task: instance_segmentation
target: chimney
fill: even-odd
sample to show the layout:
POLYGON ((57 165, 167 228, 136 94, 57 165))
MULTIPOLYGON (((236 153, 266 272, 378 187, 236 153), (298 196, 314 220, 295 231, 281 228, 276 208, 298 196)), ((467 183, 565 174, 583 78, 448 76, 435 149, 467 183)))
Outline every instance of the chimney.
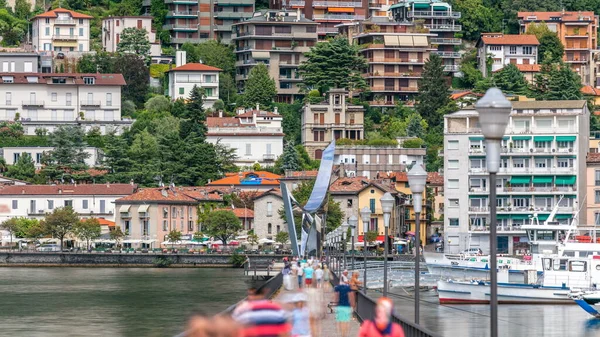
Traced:
POLYGON ((240 115, 245 113, 245 108, 243 107, 238 107, 237 114, 240 115))
POLYGON ((110 188, 110 184, 108 181, 106 184, 107 189, 108 188, 110 188))
POLYGON ((186 51, 176 51, 176 67, 178 67, 182 66, 186 64, 186 51))
POLYGON ((222 118, 223 116, 223 111, 221 110, 218 111, 219 115, 219 118, 222 118))
POLYGON ((134 186, 134 181, 132 178, 130 181, 130 185, 133 186, 134 186))
POLYGON ((274 107, 273 113, 276 114, 278 114, 278 107, 274 107))
POLYGON ((260 106, 258 102, 256 105, 256 110, 259 111, 260 111, 260 106))

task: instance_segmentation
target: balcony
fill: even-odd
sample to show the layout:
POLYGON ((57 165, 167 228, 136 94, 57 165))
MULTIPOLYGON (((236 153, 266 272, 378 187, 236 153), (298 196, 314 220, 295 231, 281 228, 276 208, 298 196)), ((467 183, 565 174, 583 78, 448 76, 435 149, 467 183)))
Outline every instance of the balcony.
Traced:
POLYGON ((164 0, 164 3, 167 4, 181 4, 194 5, 198 5, 198 1, 196 0, 164 0))
POLYGON ((358 8, 362 7, 362 2, 358 2, 338 1, 314 1, 313 3, 313 7, 333 7, 354 8, 358 8))
POLYGON ((461 12, 443 11, 409 11, 408 13, 408 17, 411 18, 450 18, 457 19, 461 18, 461 12))
POLYGON ((169 18, 194 18, 198 16, 198 11, 168 11, 166 17, 169 18))
POLYGON ((320 34, 337 34, 338 32, 338 28, 332 27, 319 27, 321 26, 317 27, 317 33, 320 34))
POLYGON ((251 6, 255 4, 254 0, 216 0, 216 4, 220 6, 251 6))
POLYGON ((462 39, 458 38, 430 38, 430 42, 431 44, 446 45, 459 45, 462 43, 462 39))
MULTIPOLYGON (((498 224, 497 228, 497 232, 503 232, 507 233, 512 232, 525 232, 525 230, 521 229, 521 226, 515 225, 507 225, 503 226, 498 224)), ((471 225, 470 227, 470 231, 473 232, 484 233, 489 232, 490 228, 489 225, 485 226, 481 226, 471 225)))
POLYGON ((263 154, 263 161, 274 161, 276 158, 277 157, 273 154, 263 154))
POLYGON ((76 24, 76 20, 72 19, 58 19, 58 18, 54 20, 54 24, 57 25, 74 25, 76 24))
POLYGON ((58 41, 75 41, 79 38, 75 35, 53 35, 52 38, 53 40, 58 41))
POLYGON ((297 68, 300 64, 299 62, 293 61, 289 60, 291 61, 280 61, 279 65, 281 69, 282 68, 286 68, 284 67, 291 68, 297 68))
POLYGON ((358 15, 342 14, 337 15, 329 14, 315 14, 314 17, 315 20, 329 20, 333 21, 352 20, 364 20, 366 16, 362 15, 358 15))
POLYGON ((447 72, 456 72, 460 70, 459 67, 459 65, 444 65, 444 71, 447 72))
POLYGON ((194 43, 196 44, 204 42, 208 40, 207 38, 171 38, 170 41, 171 43, 176 44, 182 44, 187 42, 190 43, 194 43))
MULTIPOLYGON (((401 63, 420 64, 424 64, 424 60, 423 59, 419 59, 397 58, 370 58, 366 60, 370 63, 395 63, 393 64, 401 63)), ((366 47, 369 48, 377 48, 378 45, 370 45, 366 47)))
POLYGON ((227 12, 224 11, 220 12, 216 12, 214 16, 217 18, 230 19, 235 19, 250 18, 253 16, 253 12, 227 12))
POLYGON ((198 31, 198 24, 166 24, 168 25, 163 25, 163 30, 182 31, 188 31, 193 32, 198 31))
POLYGON ((443 58, 460 58, 461 56, 462 55, 458 52, 439 51, 432 51, 431 54, 434 54, 439 56, 443 58))
POLYGON ((372 86, 370 91, 379 92, 418 92, 418 87, 405 87, 385 86, 372 86))
POLYGON ((431 31, 447 31, 458 32, 462 30, 462 26, 460 25, 446 24, 425 24, 424 27, 425 28, 429 29, 431 31))
POLYGON ((215 24, 214 26, 214 30, 219 31, 230 31, 231 33, 233 26, 230 24, 226 24, 228 25, 222 24, 215 24))
POLYGON ((22 106, 25 107, 33 107, 31 108, 40 107, 44 107, 44 101, 33 101, 29 100, 31 101, 22 101, 22 106))
POLYGON ((279 79, 281 83, 281 81, 285 82, 289 82, 302 81, 302 78, 299 76, 294 76, 280 75, 278 79, 279 79))
POLYGON ((372 77, 379 78, 419 78, 423 75, 420 73, 409 72, 407 73, 385 73, 381 74, 377 72, 375 73, 367 73, 362 75, 363 77, 368 78, 372 77))
POLYGON ((293 7, 304 7, 305 5, 305 1, 291 0, 287 2, 288 6, 293 7))
POLYGON ((83 107, 99 107, 101 106, 101 102, 100 101, 96 101, 86 100, 84 101, 80 101, 80 106, 83 107))

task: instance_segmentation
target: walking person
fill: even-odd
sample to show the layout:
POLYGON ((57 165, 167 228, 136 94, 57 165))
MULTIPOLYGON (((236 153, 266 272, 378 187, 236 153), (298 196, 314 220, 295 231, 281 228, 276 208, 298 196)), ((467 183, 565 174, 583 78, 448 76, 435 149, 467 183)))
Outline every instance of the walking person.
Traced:
POLYGON ((248 289, 248 296, 247 300, 238 305, 232 313, 232 318, 241 325, 241 335, 245 337, 261 337, 266 336, 289 337, 291 330, 291 326, 287 314, 280 305, 265 298, 264 293, 258 291, 255 287, 248 289))
POLYGON ((323 268, 323 277, 324 289, 328 290, 329 288, 330 290, 330 280, 331 274, 327 264, 325 264, 323 268))
POLYGON ((312 288, 314 270, 311 264, 306 264, 304 269, 304 273, 305 283, 307 288, 312 288))
POLYGON ((302 289, 303 284, 304 266, 304 265, 299 263, 299 266, 297 270, 298 284, 299 289, 302 289))
POLYGON ((316 287, 320 289, 323 287, 323 275, 324 273, 320 265, 317 265, 316 268, 314 278, 315 276, 316 282, 316 287))
POLYGON ((393 303, 391 299, 385 297, 381 297, 377 301, 375 312, 375 318, 372 320, 368 320, 364 321, 359 331, 358 337, 404 337, 405 335, 402 328, 399 324, 392 322, 393 307, 393 303))
POLYGON ((336 313, 336 319, 338 326, 338 336, 343 337, 348 337, 349 329, 349 323, 351 319, 352 315, 352 310, 350 304, 349 296, 351 291, 350 285, 341 283, 334 288, 335 294, 335 302, 337 302, 336 313))
POLYGON ((355 271, 354 271, 351 278, 349 282, 349 285, 351 289, 351 295, 350 300, 351 298, 351 304, 353 309, 356 309, 356 294, 362 284, 362 283, 359 279, 359 272, 355 271))
POLYGON ((306 297, 303 293, 299 293, 295 295, 294 302, 292 303, 293 307, 291 314, 292 328, 291 332, 291 336, 296 337, 311 337, 310 320, 310 312, 308 307, 306 304, 306 297))
POLYGON ((304 290, 307 296, 307 305, 309 309, 310 315, 310 329, 312 337, 318 337, 322 336, 321 331, 321 321, 325 318, 326 314, 326 306, 323 289, 319 288, 312 287, 304 290))

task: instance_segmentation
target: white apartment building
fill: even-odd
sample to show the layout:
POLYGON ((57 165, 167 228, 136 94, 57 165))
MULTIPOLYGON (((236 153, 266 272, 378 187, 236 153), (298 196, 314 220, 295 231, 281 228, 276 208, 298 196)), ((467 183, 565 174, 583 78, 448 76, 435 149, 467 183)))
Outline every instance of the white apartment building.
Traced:
POLYGON ((6 186, 0 190, 0 222, 13 217, 24 217, 42 219, 48 213, 59 207, 71 206, 82 218, 93 217, 103 218, 115 222, 115 200, 131 194, 135 191, 136 186, 131 184, 84 184, 82 185, 18 185, 6 186))
POLYGON ((477 44, 478 50, 478 60, 479 68, 484 76, 491 76, 491 74, 487 74, 487 68, 486 63, 488 58, 492 57, 492 67, 491 71, 494 72, 503 68, 509 64, 521 65, 538 64, 538 49, 539 43, 535 35, 507 35, 500 33, 483 33, 477 44))
POLYGON ((586 169, 586 154, 588 150, 589 124, 589 112, 586 101, 532 101, 512 102, 513 108, 502 144, 501 165, 496 182, 490 182, 487 174, 485 141, 480 129, 478 112, 471 107, 445 116, 444 136, 444 222, 445 250, 449 253, 457 253, 468 248, 481 248, 485 254, 489 251, 489 188, 496 188, 497 199, 498 253, 523 254, 529 250, 527 234, 520 227, 524 225, 537 224, 535 216, 540 223, 547 220, 552 210, 558 203, 558 211, 553 220, 567 225, 576 217, 581 225, 587 224, 585 205, 586 169))
POLYGON ((369 179, 376 179, 378 174, 383 173, 388 173, 406 170, 407 167, 414 165, 423 165, 426 154, 426 148, 403 148, 400 146, 390 147, 359 145, 336 145, 334 157, 334 165, 339 165, 343 172, 342 176, 353 177, 365 177, 369 179))
POLYGON ((65 52, 72 51, 85 52, 90 51, 90 22, 93 17, 88 15, 61 8, 58 8, 35 16, 32 20, 32 43, 34 50, 47 51, 61 51, 65 52))
MULTIPOLYGON (((42 168, 42 159, 45 153, 52 151, 54 147, 5 147, 0 149, 0 153, 4 159, 7 165, 14 165, 19 159, 23 153, 27 153, 32 159, 36 168, 42 168)), ((93 147, 88 147, 83 150, 88 154, 88 158, 85 159, 85 164, 90 167, 99 166, 102 162, 102 152, 100 149, 93 147)))
POLYGON ((50 132, 60 125, 81 125, 87 130, 97 126, 103 134, 113 129, 118 131, 133 124, 131 120, 121 120, 121 87, 126 84, 122 74, 67 74, 45 73, 0 73, 0 120, 12 121, 16 119, 22 123, 26 134, 34 135, 36 129, 45 129, 50 132))
POLYGON ((0 69, 3 73, 8 72, 38 72, 40 56, 37 51, 29 51, 21 49, 2 48, 0 51, 0 69))
POLYGON ((277 158, 283 153, 283 130, 281 125, 283 118, 278 112, 276 107, 273 112, 261 110, 258 104, 255 109, 246 110, 243 108, 238 109, 236 117, 207 117, 207 141, 214 144, 218 142, 228 147, 236 150, 236 165, 243 167, 252 165, 257 162, 262 166, 272 166, 277 158))
POLYGON ((125 28, 129 28, 144 29, 148 34, 147 36, 150 43, 150 55, 153 57, 159 57, 161 54, 161 47, 159 42, 156 37, 156 32, 152 30, 152 16, 112 16, 102 20, 102 42, 104 50, 108 52, 116 52, 120 39, 121 34, 125 28))
POLYGON ((199 63, 192 63, 186 64, 186 51, 176 51, 176 68, 172 69, 167 72, 168 78, 168 95, 174 100, 181 98, 185 100, 189 98, 192 90, 195 86, 202 88, 205 94, 204 103, 204 108, 211 108, 216 100, 219 99, 219 74, 222 70, 218 68, 199 63))

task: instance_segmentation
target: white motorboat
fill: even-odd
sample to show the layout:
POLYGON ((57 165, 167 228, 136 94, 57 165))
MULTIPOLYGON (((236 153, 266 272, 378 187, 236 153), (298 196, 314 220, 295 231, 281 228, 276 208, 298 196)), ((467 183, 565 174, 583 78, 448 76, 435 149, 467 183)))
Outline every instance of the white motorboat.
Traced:
POLYGON ((591 315, 597 318, 600 318, 600 290, 588 290, 586 291, 575 291, 570 293, 569 296, 574 302, 591 315))

